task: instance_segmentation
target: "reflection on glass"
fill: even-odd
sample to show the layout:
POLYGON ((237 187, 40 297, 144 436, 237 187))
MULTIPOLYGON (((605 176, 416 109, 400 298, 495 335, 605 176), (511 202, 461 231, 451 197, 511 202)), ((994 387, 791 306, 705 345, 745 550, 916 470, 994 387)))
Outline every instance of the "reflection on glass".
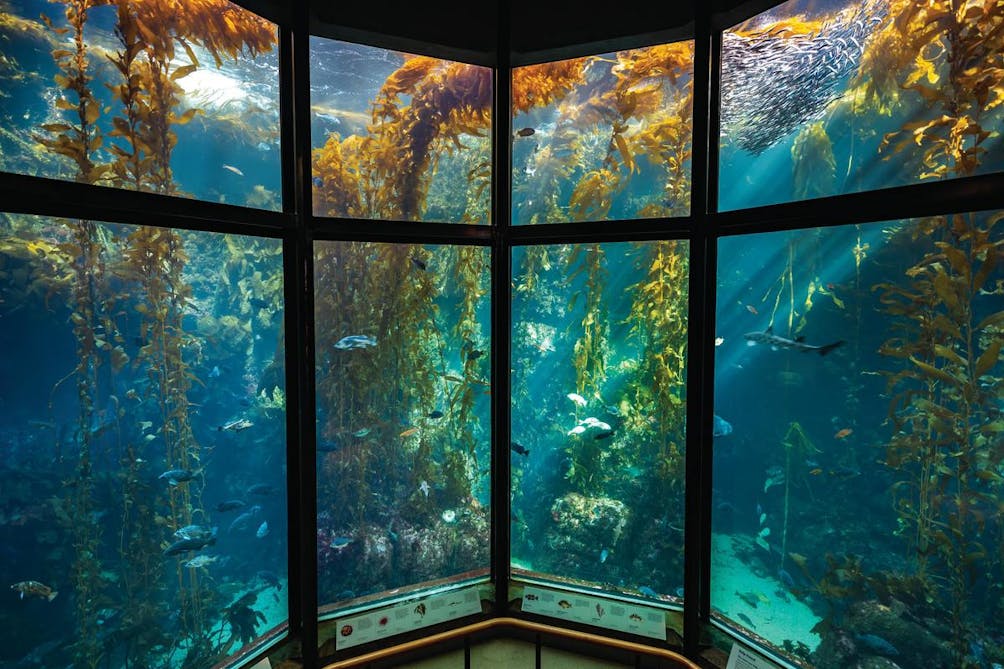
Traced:
POLYGON ((485 224, 490 223, 492 69, 483 67, 314 37, 310 38, 313 159, 313 209, 315 215, 374 219, 485 224))
POLYGON ((1004 71, 998 66, 1004 47, 997 13, 968 5, 963 17, 952 3, 938 1, 888 0, 820 2, 791 0, 723 33, 722 62, 720 209, 727 210, 1004 170, 1004 152, 999 135, 991 132, 1001 124, 1000 89, 1004 82, 1004 71))
POLYGON ((286 621, 285 403, 281 327, 283 309, 281 244, 274 240, 0 214, 0 364, 4 381, 0 419, 3 459, 0 475, 0 569, 11 592, 0 604, 6 639, 0 654, 4 666, 90 666, 95 657, 108 667, 165 666, 185 660, 188 666, 210 667, 286 621))
POLYGON ((104 4, 98 2, 19 0, 0 8, 0 37, 4 45, 0 61, 0 170, 277 210, 280 190, 278 108, 277 30, 274 25, 225 0, 152 1, 116 0, 104 4))
POLYGON ((721 273, 718 281, 716 412, 734 428, 715 439, 713 510, 712 605, 717 612, 816 667, 876 666, 890 657, 903 668, 979 666, 1004 659, 998 635, 1002 581, 1000 517, 1004 479, 999 352, 1004 342, 1002 302, 1004 272, 997 262, 1001 213, 977 213, 906 221, 725 238, 720 243, 721 273))
POLYGON ((693 42, 689 41, 517 68, 512 73, 513 136, 512 223, 519 224, 677 216, 689 214, 692 107, 693 42))
POLYGON ((489 256, 485 248, 339 242, 322 242, 315 246, 317 401, 319 602, 324 607, 371 594, 467 575, 487 573, 489 562, 489 506, 490 426, 488 300, 489 256))
POLYGON ((681 241, 519 247, 513 250, 514 282, 512 348, 512 565, 515 570, 653 598, 682 597, 686 316, 687 312, 687 246, 681 241))

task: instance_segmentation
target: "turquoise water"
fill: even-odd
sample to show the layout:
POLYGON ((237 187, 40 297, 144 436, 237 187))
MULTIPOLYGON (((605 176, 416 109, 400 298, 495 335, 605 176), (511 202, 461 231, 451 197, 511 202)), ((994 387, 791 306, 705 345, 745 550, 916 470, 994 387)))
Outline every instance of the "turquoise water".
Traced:
POLYGON ((3 341, 0 436, 4 455, 0 475, 0 537, 6 594, 0 607, 4 666, 85 666, 85 658, 99 658, 104 666, 207 667, 284 623, 287 618, 284 365, 281 246, 278 241, 4 214, 0 219, 0 315, 3 341))
MULTIPOLYGON (((722 238, 718 250, 711 587, 713 613, 794 661, 816 666, 991 667, 1002 660, 1001 449, 999 214, 974 212, 912 220, 722 238)), ((281 247, 277 241, 6 215, 0 221, 1 402, 0 561, 13 589, 0 609, 5 664, 36 667, 58 657, 102 656, 109 666, 203 666, 246 646, 286 618, 285 402, 281 247)), ((325 612, 489 572, 490 397, 489 255, 483 247, 319 241, 314 247, 319 601, 325 612)), ((512 569, 517 573, 674 605, 682 603, 689 251, 686 241, 520 246, 512 251, 512 569)), ((726 34, 724 52, 720 208, 731 209, 1000 170, 997 42, 992 13, 968 16, 965 31, 920 30, 950 22, 939 3, 890 2, 786 5, 726 34)), ((275 28, 250 21, 225 49, 187 23, 166 44, 148 35, 138 62, 174 78, 173 99, 154 102, 149 88, 112 90, 132 32, 115 35, 115 5, 92 8, 85 27, 91 98, 68 86, 64 6, 11 1, 3 6, 2 170, 279 209, 275 28), (86 161, 69 150, 86 134, 86 161)), ((490 189, 490 70, 341 42, 314 39, 311 76, 314 212, 326 216, 486 224, 490 189)), ((677 216, 688 214, 692 43, 682 42, 518 69, 513 76, 513 223, 677 216)))

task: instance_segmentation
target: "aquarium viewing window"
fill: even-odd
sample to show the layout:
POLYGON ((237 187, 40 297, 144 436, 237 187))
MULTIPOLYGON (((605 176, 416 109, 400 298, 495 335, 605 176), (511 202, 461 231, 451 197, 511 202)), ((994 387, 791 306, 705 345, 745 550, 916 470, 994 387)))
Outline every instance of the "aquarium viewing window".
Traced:
POLYGON ((517 33, 531 22, 499 9, 498 49, 373 33, 303 3, 212 0, 0 0, 0 574, 0 666, 193 669, 325 667, 343 660, 403 665, 445 648, 471 648, 505 625, 536 640, 645 667, 674 651, 673 666, 723 667, 736 648, 787 669, 869 667, 990 669, 1004 664, 1004 542, 1002 170, 1004 7, 998 0, 788 0, 769 9, 694 3, 690 18, 595 41, 521 51, 517 33))

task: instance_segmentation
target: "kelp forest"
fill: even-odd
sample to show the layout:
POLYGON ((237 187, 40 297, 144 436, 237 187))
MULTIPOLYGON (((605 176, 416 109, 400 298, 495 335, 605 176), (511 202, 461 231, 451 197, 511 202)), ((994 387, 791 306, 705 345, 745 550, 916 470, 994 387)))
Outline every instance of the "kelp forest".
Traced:
MULTIPOLYGON (((16 596, 0 609, 0 622, 9 634, 3 657, 15 666, 133 667, 150 666, 208 667, 240 649, 286 619, 285 603, 284 476, 274 465, 284 459, 284 367, 281 247, 278 241, 96 222, 3 214, 0 220, 0 272, 5 351, 35 350, 34 357, 7 357, 4 377, 21 380, 18 394, 6 387, 0 519, 5 542, 4 571, 16 596), (240 449, 248 462, 242 469, 230 461, 240 449)), ((87 184, 186 196, 178 184, 178 130, 206 113, 188 102, 180 83, 204 67, 208 56, 216 65, 271 52, 277 39, 274 26, 229 3, 216 0, 186 2, 183 10, 168 2, 67 0, 48 4, 39 23, 4 11, 0 20, 53 47, 52 113, 17 141, 33 149, 18 159, 46 174, 87 184)))
MULTIPOLYGON (((723 562, 712 568, 713 606, 738 625, 804 664, 833 669, 867 661, 899 666, 990 667, 1004 656, 1001 636, 1003 452, 1001 448, 1001 323, 1000 212, 986 211, 732 239, 720 245, 716 411, 730 423, 728 432, 716 435, 715 531, 727 538, 713 545, 723 562), (771 419, 750 411, 753 392, 772 399, 771 419), (727 565, 733 554, 749 569, 746 576, 733 575, 727 565), (764 473, 748 487, 739 474, 747 465, 764 473), (745 348, 729 348, 741 335, 745 348)), ((728 185, 772 155, 785 166, 770 173, 787 189, 768 194, 779 201, 980 174, 1001 169, 998 128, 1004 83, 996 64, 1003 52, 1004 7, 998 2, 890 1, 812 12, 810 5, 789 3, 732 31, 722 55, 747 83, 722 77, 732 111, 723 110, 723 195, 731 203, 759 204, 755 176, 736 192, 728 185), (765 100, 738 96, 763 73, 797 56, 809 64, 799 76, 815 78, 800 113, 777 102, 776 127, 741 122, 742 115, 762 120, 765 100), (739 62, 741 43, 775 65, 739 62), (844 71, 832 85, 810 63, 829 63, 828 72, 844 71)))

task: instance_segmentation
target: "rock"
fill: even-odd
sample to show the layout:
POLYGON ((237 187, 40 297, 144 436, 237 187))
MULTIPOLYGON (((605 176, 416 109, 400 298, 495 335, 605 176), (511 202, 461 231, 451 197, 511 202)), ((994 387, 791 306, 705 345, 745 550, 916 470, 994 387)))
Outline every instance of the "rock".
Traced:
POLYGON ((554 522, 545 535, 546 542, 555 561, 551 568, 561 570, 556 573, 577 573, 579 565, 585 562, 595 562, 603 549, 613 552, 627 524, 629 511, 623 502, 605 497, 588 497, 574 492, 556 499, 551 508, 551 515, 554 522))

